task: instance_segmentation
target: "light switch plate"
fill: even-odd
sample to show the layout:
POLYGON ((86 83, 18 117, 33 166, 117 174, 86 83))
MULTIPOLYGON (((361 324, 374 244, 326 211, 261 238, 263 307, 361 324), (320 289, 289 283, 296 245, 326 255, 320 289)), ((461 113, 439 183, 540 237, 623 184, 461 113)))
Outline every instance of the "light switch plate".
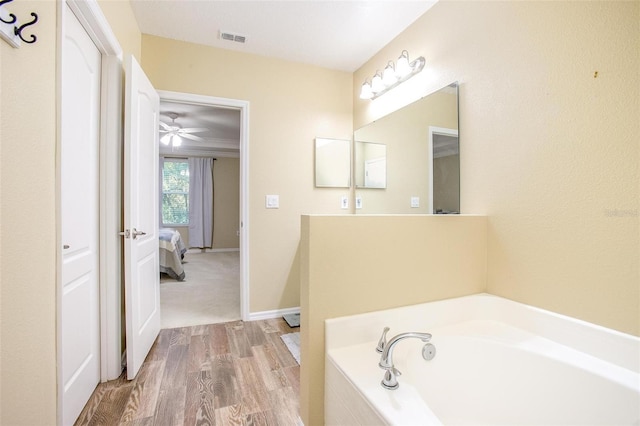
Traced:
POLYGON ((342 196, 341 199, 341 208, 344 209, 348 209, 348 197, 346 196, 342 196))
POLYGON ((362 200, 361 196, 356 196, 355 202, 356 206, 356 209, 361 209, 362 207, 362 200))
POLYGON ((411 208, 418 208, 420 205, 420 201, 419 197, 415 196, 412 196, 411 198, 410 205, 411 203, 411 208))
POLYGON ((279 207, 279 195, 266 195, 265 198, 265 207, 268 209, 278 209, 279 207))

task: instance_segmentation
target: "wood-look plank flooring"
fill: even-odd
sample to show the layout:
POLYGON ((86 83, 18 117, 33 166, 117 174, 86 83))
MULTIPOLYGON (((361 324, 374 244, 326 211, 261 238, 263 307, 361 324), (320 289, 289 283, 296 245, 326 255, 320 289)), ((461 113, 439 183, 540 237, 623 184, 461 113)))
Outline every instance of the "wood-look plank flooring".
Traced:
POLYGON ((75 425, 217 425, 252 425, 302 425, 299 415, 299 366, 280 338, 282 334, 294 332, 281 318, 261 321, 245 322, 241 321, 162 330, 135 379, 126 381, 126 371, 120 378, 99 385, 76 421, 75 425))

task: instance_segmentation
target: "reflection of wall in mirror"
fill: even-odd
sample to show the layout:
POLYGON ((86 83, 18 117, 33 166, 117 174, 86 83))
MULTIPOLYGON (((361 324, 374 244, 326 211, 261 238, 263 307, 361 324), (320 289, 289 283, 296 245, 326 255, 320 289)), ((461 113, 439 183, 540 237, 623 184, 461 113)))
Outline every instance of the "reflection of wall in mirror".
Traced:
POLYGON ((350 141, 346 140, 322 139, 316 138, 316 162, 315 166, 316 174, 316 187, 350 187, 350 141))
POLYGON ((377 143, 365 142, 356 141, 355 148, 357 161, 355 168, 356 187, 361 188, 386 188, 386 145, 377 143))
MULTIPOLYGON (((453 89, 448 87, 415 102, 356 131, 354 140, 382 143, 387 146, 386 191, 361 191, 357 194, 363 198, 363 207, 357 213, 395 214, 431 213, 426 202, 420 204, 420 208, 410 208, 410 198, 416 196, 423 200, 429 200, 429 177, 430 169, 428 148, 429 132, 430 126, 458 129, 457 92, 453 89)), ((356 165, 360 161, 356 150, 356 165)))
POLYGON ((365 161, 364 168, 365 179, 364 183, 366 188, 385 188, 386 184, 386 160, 383 156, 375 159, 365 161))
POLYGON ((460 181, 459 154, 440 157, 433 160, 433 191, 434 213, 459 213, 459 189, 460 181))

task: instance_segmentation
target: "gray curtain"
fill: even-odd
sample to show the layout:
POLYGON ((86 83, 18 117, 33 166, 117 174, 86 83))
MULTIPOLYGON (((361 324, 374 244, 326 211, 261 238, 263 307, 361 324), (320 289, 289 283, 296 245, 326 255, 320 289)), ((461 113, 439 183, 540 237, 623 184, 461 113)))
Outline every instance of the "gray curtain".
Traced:
POLYGON ((213 180, 213 170, 214 158, 189 158, 189 173, 190 177, 189 188, 189 247, 211 248, 213 239, 213 199, 214 195, 213 180))

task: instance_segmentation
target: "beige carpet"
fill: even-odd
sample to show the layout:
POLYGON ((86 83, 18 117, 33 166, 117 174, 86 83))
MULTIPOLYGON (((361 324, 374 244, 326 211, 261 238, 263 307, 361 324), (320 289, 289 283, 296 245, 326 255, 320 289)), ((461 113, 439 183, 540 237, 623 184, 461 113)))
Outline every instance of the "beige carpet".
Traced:
POLYGON ((187 253, 184 259, 185 281, 179 282, 161 273, 160 285, 161 293, 161 328, 173 328, 240 320, 239 252, 216 252, 214 253, 187 253))

